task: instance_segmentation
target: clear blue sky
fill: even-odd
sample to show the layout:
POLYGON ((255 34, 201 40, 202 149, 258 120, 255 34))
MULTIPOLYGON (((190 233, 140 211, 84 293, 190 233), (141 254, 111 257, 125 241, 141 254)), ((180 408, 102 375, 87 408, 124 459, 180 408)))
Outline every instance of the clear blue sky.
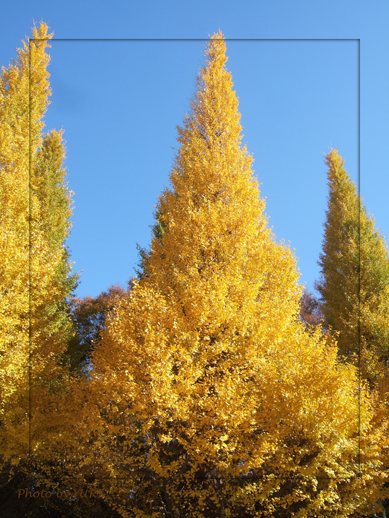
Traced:
MULTIPOLYGON (((388 123, 389 119, 389 1, 362 2, 339 0, 316 1, 258 0, 238 2, 221 0, 143 1, 26 1, 3 2, 1 10, 0 64, 7 66, 24 38, 31 35, 32 22, 46 21, 57 38, 206 38, 221 28, 227 40, 228 68, 231 72, 240 105, 245 143, 255 159, 254 170, 261 184, 261 195, 267 198, 267 213, 278 240, 290 241, 298 260, 303 282, 310 290, 319 274, 317 262, 321 247, 327 192, 324 153, 337 146, 354 181, 358 178, 358 42, 351 41, 228 41, 237 38, 286 39, 360 39, 361 73, 360 89, 361 99, 361 191, 370 211, 375 216, 379 229, 389 235, 388 191, 389 183, 388 123)), ((203 58, 204 41, 83 42, 79 41, 54 41, 50 50, 52 58, 49 68, 53 94, 46 118, 46 130, 64 128, 67 145, 67 177, 75 202, 72 232, 68 242, 76 271, 83 270, 77 296, 95 296, 112 284, 125 285, 138 261, 136 245, 149 246, 154 204, 168 180, 176 147, 176 126, 181 124, 195 89, 195 80, 203 58)))

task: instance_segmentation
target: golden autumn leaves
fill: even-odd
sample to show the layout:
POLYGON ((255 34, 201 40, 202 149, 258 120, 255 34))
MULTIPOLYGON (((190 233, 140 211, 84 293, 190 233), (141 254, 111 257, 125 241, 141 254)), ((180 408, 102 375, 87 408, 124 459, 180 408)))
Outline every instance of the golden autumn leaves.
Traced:
POLYGON ((70 224, 67 219, 70 215, 70 193, 62 183, 64 175, 62 164, 64 153, 62 133, 53 131, 43 136, 43 117, 49 103, 50 90, 48 70, 49 57, 46 51, 50 37, 44 23, 37 29, 33 29, 33 40, 18 50, 18 59, 2 71, 0 78, 0 331, 0 462, 2 503, 7 500, 12 489, 18 489, 36 468, 41 449, 51 433, 49 423, 43 414, 49 410, 54 392, 63 391, 68 369, 59 363, 73 330, 64 306, 64 300, 74 287, 75 277, 71 275, 63 240, 67 237, 70 224))
POLYGON ((47 484, 54 472, 66 489, 79 490, 92 483, 94 493, 122 516, 244 517, 257 516, 347 516, 364 511, 380 497, 383 438, 383 429, 376 424, 374 401, 366 387, 360 387, 356 367, 339 362, 337 342, 319 326, 309 330, 298 318, 302 289, 294 255, 288 247, 277 243, 264 214, 265 206, 251 168, 252 158, 241 142, 240 113, 230 74, 226 69, 226 45, 221 32, 209 39, 190 112, 178 130, 179 148, 170 177, 171 185, 159 198, 150 251, 144 253, 141 278, 119 299, 108 316, 91 360, 93 366, 88 379, 68 375, 60 394, 42 396, 41 416, 51 425, 46 437, 42 426, 40 447, 35 450, 40 471, 47 484))
POLYGON ((78 446, 95 432, 100 434, 95 456, 102 448, 105 454, 92 466, 105 474, 104 462, 109 462, 111 474, 121 481, 98 481, 99 488, 124 515, 157 516, 160 511, 186 516, 233 516, 276 515, 282 509, 291 516, 318 516, 322 509, 347 517, 351 510, 363 508, 363 493, 379 491, 373 476, 358 478, 379 463, 380 447, 371 429, 372 409, 365 390, 358 399, 358 378, 355 368, 338 363, 336 343, 319 329, 309 334, 296 317, 301 293, 295 259, 288 247, 277 244, 264 216, 264 201, 258 197, 258 186, 251 172, 251 158, 241 144, 238 105, 229 73, 225 69, 225 44, 220 34, 210 39, 206 52, 206 63, 199 75, 196 94, 182 128, 178 128, 180 146, 170 178, 172 186, 161 194, 156 212, 158 226, 143 264, 144 275, 107 321, 99 347, 95 350, 88 399, 100 412, 86 417, 88 434, 77 438, 78 446), (359 423, 363 439, 360 459, 358 436, 359 423), (130 491, 134 494, 130 502, 123 495, 130 491))

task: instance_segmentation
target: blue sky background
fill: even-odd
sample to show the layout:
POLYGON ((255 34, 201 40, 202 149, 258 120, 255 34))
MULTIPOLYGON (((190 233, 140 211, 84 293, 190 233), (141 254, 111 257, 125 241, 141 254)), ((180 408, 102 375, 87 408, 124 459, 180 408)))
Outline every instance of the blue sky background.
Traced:
POLYGON ((45 121, 47 130, 64 128, 67 147, 67 180, 75 195, 72 233, 67 242, 76 271, 83 271, 76 294, 96 296, 112 284, 125 285, 138 261, 136 242, 144 247, 149 245, 154 206, 164 185, 169 185, 169 176, 177 144, 176 126, 181 124, 195 89, 195 80, 202 63, 206 38, 221 28, 227 40, 228 69, 231 73, 239 100, 245 144, 255 158, 254 169, 261 185, 261 195, 267 198, 267 212, 276 237, 290 243, 297 257, 303 281, 311 291, 319 273, 317 262, 321 248, 327 191, 324 155, 331 147, 337 147, 352 178, 358 179, 358 41, 311 41, 315 39, 360 39, 361 73, 360 90, 361 100, 360 157, 362 194, 381 231, 389 233, 388 191, 389 185, 388 121, 389 117, 389 3, 384 1, 263 1, 135 1, 26 1, 4 2, 1 8, 0 64, 7 66, 35 22, 45 21, 56 38, 198 38, 205 41, 117 41, 113 42, 52 41, 50 72, 53 93, 45 121), (235 38, 294 39, 300 41, 228 41, 235 38))

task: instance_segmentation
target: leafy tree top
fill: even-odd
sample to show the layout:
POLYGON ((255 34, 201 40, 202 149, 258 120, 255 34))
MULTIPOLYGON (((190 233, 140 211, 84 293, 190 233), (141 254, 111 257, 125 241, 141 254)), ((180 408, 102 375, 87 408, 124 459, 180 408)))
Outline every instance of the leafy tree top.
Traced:
POLYGON ((299 276, 293 255, 286 246, 277 244, 264 213, 265 201, 259 197, 258 183, 251 169, 253 159, 243 145, 238 104, 230 73, 226 69, 226 46, 221 31, 210 39, 205 52, 206 61, 197 78, 197 90, 191 102, 191 113, 185 116, 183 127, 178 127, 178 141, 180 145, 170 177, 172 189, 165 188, 157 205, 157 223, 152 237, 151 249, 144 262, 145 277, 140 283, 153 287, 179 304, 190 322, 202 321, 235 320, 238 309, 244 307, 253 318, 259 307, 259 298, 263 306, 270 304, 279 317, 280 329, 292 313, 297 313, 301 289, 297 283, 299 276))
POLYGON ((226 67, 225 42, 220 32, 210 39, 205 52, 206 62, 199 75, 191 109, 178 131, 179 148, 170 178, 172 186, 160 195, 150 251, 143 258, 144 274, 108 313, 91 358, 93 365, 89 380, 77 379, 63 404, 64 411, 49 415, 62 435, 54 449, 70 460, 60 465, 61 474, 78 472, 82 475, 75 485, 94 480, 102 496, 125 516, 192 516, 197 518, 268 516, 319 516, 325 513, 344 517, 363 506, 361 494, 377 495, 371 465, 378 466, 380 429, 372 430, 370 403, 364 391, 357 396, 358 382, 354 366, 338 365, 334 341, 317 326, 308 333, 298 317, 302 289, 294 256, 289 248, 276 242, 264 213, 265 204, 251 169, 253 159, 243 145, 237 99, 226 67), (357 477, 357 448, 358 404, 362 431, 363 471, 370 474, 361 482, 357 477), (77 412, 78 424, 72 423, 72 413, 77 412), (347 490, 340 481, 347 478, 347 490))
POLYGON ((328 178, 329 193, 322 252, 318 263, 321 268, 321 280, 315 285, 321 296, 321 308, 324 318, 324 325, 339 333, 338 342, 340 353, 346 357, 360 355, 367 357, 362 362, 363 375, 371 381, 379 374, 376 370, 378 362, 389 359, 389 262, 388 249, 383 236, 375 227, 375 222, 360 198, 356 188, 344 166, 344 161, 335 148, 327 154, 328 178))

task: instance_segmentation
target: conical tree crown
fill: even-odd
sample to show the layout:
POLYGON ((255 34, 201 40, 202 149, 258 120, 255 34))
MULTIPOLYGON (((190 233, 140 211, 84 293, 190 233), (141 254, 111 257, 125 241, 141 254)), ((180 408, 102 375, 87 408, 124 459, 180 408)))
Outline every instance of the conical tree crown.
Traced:
POLYGON ((238 103, 230 76, 225 67, 225 44, 220 32, 211 38, 206 49, 206 62, 198 77, 196 94, 182 128, 178 128, 180 146, 170 179, 173 188, 164 190, 157 207, 157 223, 145 266, 145 274, 107 320, 101 343, 93 355, 94 372, 108 381, 113 373, 110 366, 117 365, 126 376, 123 381, 127 395, 135 404, 140 420, 145 419, 153 405, 157 405, 154 411, 165 417, 174 415, 177 422, 190 421, 195 429, 207 427, 207 434, 213 434, 210 419, 222 419, 215 415, 215 402, 227 397, 231 415, 236 413, 229 426, 234 426, 246 419, 255 404, 250 395, 258 383, 259 359, 283 354, 300 332, 295 328, 302 288, 297 283, 299 275, 293 255, 288 247, 277 243, 268 226, 264 211, 264 200, 260 199, 257 180, 253 176, 251 168, 252 158, 241 144, 238 103), (151 388, 146 397, 150 404, 144 398, 145 384, 151 388), (235 384, 234 392, 230 390, 230 382, 235 384))
POLYGON ((259 198, 258 184, 251 170, 253 159, 241 143, 242 138, 238 103, 230 74, 226 69, 226 47, 221 33, 217 33, 210 39, 205 52, 206 62, 197 79, 197 91, 191 103, 191 114, 185 118, 183 127, 178 128, 180 146, 170 179, 173 188, 164 190, 157 207, 157 221, 146 268, 148 283, 180 306, 192 328, 208 321, 227 324, 228 328, 257 326, 259 306, 263 315, 271 312, 280 330, 297 310, 297 302, 300 292, 295 260, 287 247, 277 244, 268 226, 264 213, 265 201, 259 198), (242 312, 242 322, 237 322, 237 315, 242 312))
POLYGON ((18 58, 7 68, 3 67, 0 78, 0 316, 0 450, 5 457, 28 451, 28 426, 34 431, 30 415, 39 404, 38 394, 49 384, 52 388, 64 373, 58 361, 66 347, 66 341, 72 333, 64 302, 76 279, 70 276, 70 269, 62 242, 68 226, 69 200, 60 186, 54 184, 62 179, 56 168, 61 168, 63 149, 56 133, 44 139, 42 132, 44 124, 43 120, 51 95, 47 69, 50 58, 46 51, 50 37, 46 23, 42 23, 32 30, 33 39, 18 50, 18 58))
POLYGON ((364 378, 372 380, 376 375, 377 361, 389 358, 389 262, 387 246, 358 195, 355 186, 346 170, 342 159, 337 150, 331 150, 327 155, 329 195, 322 254, 320 254, 321 280, 316 286, 321 295, 322 309, 327 327, 339 332, 338 344, 340 353, 347 357, 351 354, 359 354, 360 349, 365 360, 362 364, 364 378))
MULTIPOLYGON (((165 189, 159 200, 150 252, 144 256, 144 275, 110 312, 92 357, 93 368, 88 381, 76 381, 64 404, 64 417, 52 416, 62 435, 57 451, 73 454, 65 469, 74 474, 75 469, 101 480, 102 493, 121 513, 137 516, 192 516, 197 518, 319 515, 327 511, 339 517, 360 506, 360 495, 367 490, 356 479, 356 435, 359 403, 361 428, 370 432, 370 407, 364 391, 356 398, 358 383, 354 366, 337 364, 335 343, 318 328, 308 334, 298 318, 300 291, 295 258, 288 247, 277 243, 269 228, 251 167, 252 159, 241 142, 240 116, 230 74, 225 70, 225 45, 221 32, 210 39, 206 51, 206 62, 198 77, 197 91, 178 138, 180 146, 171 176, 172 189, 165 189), (349 481, 344 499, 336 479, 349 481), (75 408, 79 423, 70 427, 75 408)), ((368 451, 366 463, 377 461, 376 435, 359 444, 368 451)))
MULTIPOLYGON (((42 141, 41 132, 43 125, 42 119, 47 106, 50 93, 47 68, 49 57, 44 50, 50 45, 44 40, 33 41, 30 46, 24 43, 24 49, 18 49, 18 60, 13 62, 7 69, 3 67, 0 79, 0 253, 0 284, 2 288, 0 298, 2 311, 0 317, 0 349, 1 353, 0 374, 2 378, 0 400, 5 400, 5 395, 10 394, 17 390, 17 382, 27 385, 28 379, 24 370, 28 356, 29 327, 32 323, 31 331, 39 334, 41 325, 39 316, 47 298, 47 291, 56 292, 51 274, 58 257, 46 258, 47 247, 40 227, 41 223, 39 203, 34 191, 34 180, 30 181, 30 164, 34 165, 39 147, 42 141), (30 290, 33 295, 30 299, 30 290)), ((46 24, 41 24, 39 29, 33 28, 34 39, 49 38, 46 24)), ((39 348, 35 340, 31 348, 31 352, 39 348)))

